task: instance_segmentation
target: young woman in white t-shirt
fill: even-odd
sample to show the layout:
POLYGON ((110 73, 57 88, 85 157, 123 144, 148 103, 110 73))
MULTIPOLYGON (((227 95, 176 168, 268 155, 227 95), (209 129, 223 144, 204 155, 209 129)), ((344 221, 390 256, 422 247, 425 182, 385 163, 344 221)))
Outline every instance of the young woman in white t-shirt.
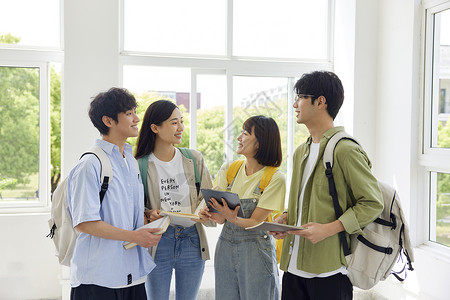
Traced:
MULTIPOLYGON (((150 105, 146 111, 138 138, 135 157, 148 163, 147 174, 141 174, 142 179, 147 181, 148 189, 146 200, 146 215, 150 222, 161 217, 160 210, 172 212, 193 213, 202 202, 202 197, 195 183, 194 163, 196 163, 201 180, 200 184, 201 188, 212 188, 211 178, 201 154, 197 151, 190 149, 195 161, 184 156, 174 145, 181 143, 182 135, 184 129, 183 118, 179 109, 173 102, 165 100, 158 100, 150 105)), ((182 220, 173 221, 163 235, 157 247, 151 250, 157 267, 148 275, 146 284, 147 298, 158 300, 169 299, 170 287, 173 269, 175 271, 175 291, 176 299, 197 299, 199 289, 204 269, 205 260, 209 259, 209 252, 203 225, 214 226, 215 224, 206 218, 198 220, 178 218, 182 220)))
POLYGON ((260 183, 267 167, 277 167, 281 166, 282 156, 280 134, 276 122, 271 118, 263 116, 252 116, 244 122, 242 133, 237 138, 238 142, 237 153, 243 155, 245 159, 233 180, 229 185, 227 175, 230 163, 223 164, 214 182, 215 187, 220 190, 233 192, 239 195, 243 216, 239 212, 239 207, 233 210, 228 207, 224 200, 222 205, 213 198, 207 199, 219 213, 213 213, 206 209, 201 212, 217 223, 224 224, 221 234, 217 243, 214 261, 215 273, 215 300, 232 300, 239 299, 244 300, 261 299, 279 299, 279 279, 274 238, 265 231, 249 231, 244 229, 258 224, 265 220, 275 211, 280 212, 284 210, 285 189, 285 177, 280 171, 276 171, 272 176, 268 184, 261 193, 260 183))

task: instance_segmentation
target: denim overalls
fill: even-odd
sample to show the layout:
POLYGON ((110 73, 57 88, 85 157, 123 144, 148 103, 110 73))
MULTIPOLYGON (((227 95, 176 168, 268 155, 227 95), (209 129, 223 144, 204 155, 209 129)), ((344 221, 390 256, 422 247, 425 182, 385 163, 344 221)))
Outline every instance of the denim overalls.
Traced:
MULTIPOLYGON (((214 263, 215 267, 215 300, 254 300, 279 299, 279 279, 274 238, 265 231, 248 231, 230 222, 225 222, 216 247, 214 263)), ((241 208, 244 214, 243 218, 249 218, 257 206, 260 195, 259 183, 253 194, 258 198, 245 199, 241 199, 241 208)), ((229 189, 233 185, 234 179, 228 188, 229 189)))

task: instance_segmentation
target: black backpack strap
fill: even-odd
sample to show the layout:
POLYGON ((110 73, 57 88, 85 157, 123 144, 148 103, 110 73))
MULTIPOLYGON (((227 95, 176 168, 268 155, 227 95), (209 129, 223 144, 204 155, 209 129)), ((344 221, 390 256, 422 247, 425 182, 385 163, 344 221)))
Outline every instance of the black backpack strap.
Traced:
MULTIPOLYGON (((104 176, 103 179, 101 186, 100 193, 99 191, 100 204, 102 204, 104 198, 109 185, 110 176, 104 176)), ((88 154, 92 154, 93 155, 99 160, 101 168, 100 176, 104 175, 103 174, 103 170, 104 166, 103 167, 102 161, 98 155, 93 151, 87 151, 81 155, 80 159, 84 156, 88 154)), ((111 169, 110 165, 107 169, 109 168, 111 169)))
MULTIPOLYGON (((337 193, 333 176, 331 164, 328 161, 326 164, 326 168, 325 172, 327 179, 328 177, 329 189, 329 193, 332 198, 336 217, 336 219, 340 219, 339 218, 343 213, 338 201, 337 193)), ((340 239, 343 247, 344 255, 346 256, 350 254, 350 248, 349 248, 346 236, 345 231, 342 231, 338 233, 340 239)))

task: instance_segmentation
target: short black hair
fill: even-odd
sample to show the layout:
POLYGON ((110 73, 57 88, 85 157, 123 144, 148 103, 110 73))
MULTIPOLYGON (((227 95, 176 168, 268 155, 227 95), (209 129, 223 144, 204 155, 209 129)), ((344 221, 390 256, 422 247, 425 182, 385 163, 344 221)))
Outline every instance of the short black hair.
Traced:
POLYGON ((90 104, 89 112, 89 116, 93 124, 99 131, 101 135, 107 135, 109 132, 109 128, 104 124, 102 120, 103 116, 111 117, 114 121, 118 122, 118 114, 131 110, 137 107, 137 103, 135 98, 127 89, 114 87, 107 91, 100 93, 94 97, 90 104))
POLYGON ((259 115, 248 118, 243 125, 243 129, 250 133, 254 133, 259 145, 258 149, 254 157, 258 163, 264 166, 269 166, 280 167, 282 160, 282 154, 280 132, 277 124, 272 118, 259 115))
POLYGON ((327 108, 327 112, 334 120, 343 103, 344 97, 344 89, 341 81, 335 73, 328 71, 314 71, 314 72, 303 74, 301 78, 296 82, 294 89, 297 94, 314 95, 311 97, 312 105, 317 97, 323 96, 326 98, 327 108))

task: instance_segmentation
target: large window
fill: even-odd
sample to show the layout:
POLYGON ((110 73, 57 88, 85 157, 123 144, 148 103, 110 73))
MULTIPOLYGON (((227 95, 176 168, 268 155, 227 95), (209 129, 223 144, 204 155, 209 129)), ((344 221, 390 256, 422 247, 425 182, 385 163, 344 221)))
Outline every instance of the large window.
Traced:
POLYGON ((425 60, 424 93, 423 149, 421 156, 420 163, 423 170, 424 186, 425 193, 428 200, 428 240, 434 244, 438 244, 450 247, 450 163, 450 115, 450 2, 444 0, 441 4, 426 8, 426 18, 425 60))
POLYGON ((9 1, 0 0, 0 111, 1 115, 0 126, 0 206, 1 212, 19 208, 44 207, 48 205, 51 193, 59 182, 60 174, 60 131, 61 73, 62 52, 60 50, 60 0, 34 1, 29 0, 9 1))
MULTIPOLYGON (((295 146, 303 142, 308 134, 304 127, 296 124, 292 105, 294 100, 293 85, 303 73, 319 69, 332 69, 332 48, 333 0, 234 1, 230 0, 208 1, 203 0, 185 1, 181 0, 149 1, 123 0, 123 29, 121 61, 123 72, 122 85, 136 95, 140 106, 137 111, 142 115, 150 103, 158 99, 168 99, 176 102, 182 111, 186 126, 181 146, 197 149, 202 153, 211 174, 214 178, 223 162, 236 160, 236 139, 242 128, 243 122, 252 115, 261 114, 275 118, 281 133, 283 152, 282 172, 286 174, 288 187, 292 170, 292 156, 295 146)), ((208 239, 217 240, 221 227, 207 229, 208 239)), ((213 260, 207 262, 206 268, 212 268, 213 260)), ((214 243, 210 243, 210 252, 214 253, 214 243)))

